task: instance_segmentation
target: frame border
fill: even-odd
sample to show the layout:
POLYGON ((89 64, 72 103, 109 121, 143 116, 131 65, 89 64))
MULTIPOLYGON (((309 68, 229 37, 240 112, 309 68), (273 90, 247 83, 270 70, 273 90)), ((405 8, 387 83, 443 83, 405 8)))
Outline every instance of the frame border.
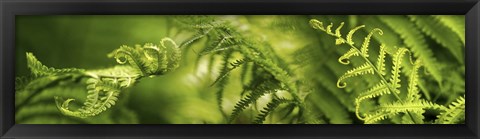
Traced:
POLYGON ((267 137, 290 138, 294 137, 311 138, 411 138, 479 138, 479 117, 480 113, 479 106, 480 97, 477 93, 480 87, 478 83, 478 59, 480 42, 479 37, 480 30, 479 26, 480 6, 478 0, 366 0, 359 1, 341 0, 231 0, 227 2, 219 0, 164 0, 160 1, 146 0, 135 1, 131 0, 109 0, 98 2, 91 0, 70 0, 66 1, 56 0, 2 0, 0 4, 1 31, 0 36, 1 45, 0 50, 0 138, 31 138, 74 137, 78 138, 85 137, 93 138, 106 137, 147 138, 155 137, 160 138, 189 138, 193 137, 200 138, 262 138, 267 137), (264 14, 332 14, 336 15, 345 14, 458 14, 465 15, 466 27, 466 77, 466 124, 461 125, 26 125, 14 123, 14 75, 15 15, 90 15, 90 14, 113 15, 127 14, 132 15, 171 14, 247 14, 251 15, 264 14))

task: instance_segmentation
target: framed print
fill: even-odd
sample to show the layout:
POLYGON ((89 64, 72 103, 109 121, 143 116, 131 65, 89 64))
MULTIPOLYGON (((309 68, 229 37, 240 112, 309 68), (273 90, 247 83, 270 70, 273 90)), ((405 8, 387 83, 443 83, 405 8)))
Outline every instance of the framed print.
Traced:
POLYGON ((386 138, 390 137, 409 138, 478 138, 478 38, 478 8, 477 1, 325 1, 214 1, 107 1, 101 2, 72 0, 68 1, 1 1, 2 13, 1 82, 1 136, 7 138, 97 137, 158 138, 180 137, 191 138, 213 137, 224 138, 300 137, 313 138, 386 138))

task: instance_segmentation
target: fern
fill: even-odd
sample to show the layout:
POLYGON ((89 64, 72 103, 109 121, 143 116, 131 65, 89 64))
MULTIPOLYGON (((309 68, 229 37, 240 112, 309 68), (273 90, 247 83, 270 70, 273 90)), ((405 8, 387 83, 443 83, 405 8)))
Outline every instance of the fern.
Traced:
POLYGON ((229 69, 228 66, 228 62, 227 64, 228 59, 231 55, 233 53, 229 52, 229 54, 224 55, 224 60, 225 62, 223 63, 221 72, 217 79, 216 79, 212 85, 213 85, 216 83, 218 83, 219 87, 218 91, 216 92, 217 98, 217 104, 219 109, 226 118, 225 114, 226 115, 223 110, 222 104, 223 94, 224 89, 228 82, 228 76, 231 70, 232 71, 235 67, 229 69))
MULTIPOLYGON (((118 100, 118 106, 97 116, 89 118, 80 118, 68 116, 63 116, 59 111, 55 102, 52 98, 54 96, 62 95, 62 96, 81 100, 85 95, 82 85, 77 85, 74 83, 70 83, 68 87, 58 86, 45 89, 38 93, 32 98, 24 105, 20 107, 16 106, 17 111, 15 121, 16 123, 29 124, 70 124, 74 123, 79 124, 106 124, 139 123, 137 118, 137 114, 133 113, 131 109, 125 107, 125 102, 128 98, 124 96, 118 100)), ((24 101, 20 94, 28 94, 31 92, 17 92, 16 101, 24 101)), ((79 103, 72 102, 71 105, 78 106, 79 103)))
MULTIPOLYGON (((107 124, 116 123, 138 123, 136 113, 140 114, 143 122, 160 122, 175 123, 195 120, 187 123, 249 123, 262 124, 267 123, 310 124, 356 124, 360 123, 371 124, 384 123, 407 124, 456 124, 465 122, 464 78, 465 74, 464 57, 465 33, 463 17, 438 15, 428 16, 416 15, 396 16, 348 15, 349 16, 327 15, 277 16, 268 17, 248 16, 211 16, 195 15, 191 16, 170 16, 157 22, 166 26, 160 31, 173 39, 165 38, 158 43, 147 43, 143 45, 121 46, 106 56, 117 60, 112 66, 99 69, 59 68, 48 67, 41 62, 31 53, 26 54, 26 68, 19 69, 18 74, 23 74, 22 69, 30 70, 30 75, 15 78, 16 116, 17 123, 41 123, 44 119, 51 123, 107 124), (147 94, 132 98, 147 101, 126 104, 130 89, 141 90, 145 88, 149 90, 160 92, 176 92, 172 94, 154 94, 157 98, 147 94), (157 112, 150 107, 140 106, 157 100, 160 106, 157 112), (153 79, 144 79, 164 75, 162 83, 154 82, 139 84, 153 79), (185 88, 170 88, 178 82, 187 83, 185 88), (175 97, 173 101, 158 101, 159 98, 167 100, 175 97), (134 106, 134 112, 128 108, 134 106), (181 65, 177 72, 171 74, 181 65), (443 76, 449 74, 448 80, 443 76), (187 115, 178 117, 171 115, 187 115), (207 116, 206 120, 200 117, 207 116)), ((142 22, 142 25, 152 23, 142 22)))
MULTIPOLYGON (((240 114, 245 109, 251 105, 256 103, 258 98, 265 94, 271 94, 276 95, 276 91, 283 90, 288 91, 294 102, 296 102, 301 109, 303 109, 303 101, 299 96, 298 88, 295 82, 291 77, 291 73, 288 67, 281 66, 285 63, 273 53, 273 51, 268 44, 254 40, 248 39, 231 26, 228 22, 224 22, 215 20, 198 19, 204 22, 182 22, 187 26, 187 29, 193 29, 197 32, 185 42, 192 42, 189 40, 199 40, 203 38, 207 38, 207 42, 204 48, 200 51, 199 56, 211 55, 210 56, 220 55, 224 57, 222 61, 223 63, 220 70, 220 74, 212 83, 218 88, 217 95, 217 103, 221 112, 223 112, 222 102, 225 91, 225 85, 230 74, 234 70, 243 65, 248 65, 248 63, 253 63, 252 68, 248 68, 246 66, 241 70, 252 70, 250 71, 241 71, 242 73, 241 77, 244 85, 242 95, 247 95, 236 103, 227 121, 229 123, 233 122, 240 114), (232 63, 229 60, 232 53, 240 53, 242 58, 232 63), (251 82, 244 80, 247 76, 251 77, 251 82), (231 67, 227 67, 230 62, 231 67), (208 32, 202 31, 203 30, 208 30, 208 32)), ((263 118, 254 120, 254 122, 262 122, 263 118)), ((268 111, 274 110, 272 109, 264 109, 268 111)), ((265 116, 269 114, 269 112, 265 112, 265 116)))
POLYGON ((458 97, 456 101, 451 103, 447 110, 439 115, 438 116, 438 120, 437 118, 436 123, 441 124, 449 124, 460 123, 464 122, 465 118, 465 100, 464 96, 458 97))
POLYGON ((464 45, 465 45, 465 23, 464 25, 465 20, 461 16, 443 15, 434 15, 434 18, 438 19, 441 23, 449 28, 454 32, 457 34, 457 35, 461 40, 464 45))
MULTIPOLYGON (((396 102, 389 104, 380 105, 375 114, 369 115, 367 114, 365 117, 365 123, 374 123, 384 119, 390 117, 394 116, 399 113, 415 113, 420 114, 424 113, 426 109, 430 109, 445 110, 445 107, 437 104, 434 104, 425 100, 416 100, 414 101, 401 103, 403 102, 396 102)), ((418 123, 422 122, 423 118, 421 119, 413 120, 418 123)), ((413 118, 415 117, 410 117, 413 118)))
MULTIPOLYGON (((339 101, 334 98, 336 98, 334 95, 326 93, 312 93, 306 98, 309 100, 307 104, 309 104, 310 108, 311 109, 318 110, 317 116, 318 115, 324 115, 329 123, 336 124, 341 124, 352 123, 352 120, 350 116, 349 117, 349 112, 343 107, 342 106, 339 101)), ((316 91, 321 92, 327 92, 326 90, 319 86, 314 86, 316 91)), ((330 84, 334 86, 336 85, 332 84, 330 84)), ((350 94, 345 94, 348 95, 350 94)))
MULTIPOLYGON (((160 46, 158 46, 148 43, 142 47, 138 45, 134 48, 126 46, 122 46, 110 54, 109 57, 114 57, 119 64, 124 64, 109 68, 97 70, 69 69, 59 69, 49 68, 36 59, 31 53, 27 53, 28 65, 33 75, 39 77, 31 81, 32 83, 24 87, 29 88, 39 85, 33 82, 47 78, 53 81, 60 77, 75 77, 75 81, 81 79, 86 85, 87 93, 87 97, 82 107, 77 110, 71 110, 69 105, 76 99, 67 99, 65 100, 61 97, 55 96, 56 103, 59 110, 65 115, 76 117, 84 118, 98 115, 99 114, 115 105, 121 92, 125 89, 132 86, 138 80, 144 77, 152 77, 156 75, 161 75, 174 70, 179 66, 179 62, 181 55, 181 51, 174 41, 168 38, 161 39, 160 46)), ((41 88, 33 88, 36 90, 41 90, 41 88)), ((31 88, 31 92, 35 92, 31 88)))
POLYGON ((408 17, 415 22, 418 27, 429 36, 430 36, 436 41, 444 47, 448 49, 453 56, 461 63, 465 62, 464 61, 463 53, 462 48, 462 41, 464 44, 464 40, 460 40, 462 36, 459 36, 449 29, 448 28, 448 27, 443 25, 438 21, 429 16, 424 16, 412 15, 408 17))
POLYGON ((415 57, 424 62, 425 67, 436 81, 441 85, 443 80, 441 73, 441 67, 444 65, 434 64, 439 63, 434 56, 432 50, 428 46, 425 41, 423 34, 417 30, 415 24, 410 22, 406 19, 405 19, 400 16, 395 16, 393 17, 387 17, 379 18, 385 23, 392 28, 395 28, 396 33, 398 33, 403 40, 404 38, 404 44, 412 50, 415 57))
POLYGON ((356 105, 355 112, 358 119, 362 120, 366 123, 374 123, 399 114, 400 113, 404 113, 408 115, 414 123, 423 123, 423 118, 416 116, 424 113, 426 108, 445 110, 443 106, 424 100, 420 100, 417 88, 418 82, 418 77, 417 72, 422 63, 419 60, 415 61, 410 57, 408 57, 414 68, 412 69, 407 91, 407 97, 405 98, 400 97, 401 91, 401 68, 403 64, 404 55, 410 51, 405 48, 399 48, 392 56, 392 64, 390 77, 389 81, 384 71, 385 61, 385 44, 380 45, 380 53, 377 59, 377 64, 373 64, 374 62, 369 59, 368 50, 370 39, 374 32, 379 32, 379 36, 384 33, 379 29, 373 29, 365 38, 363 43, 360 49, 353 44, 355 44, 352 40, 353 34, 359 29, 365 27, 364 25, 358 26, 350 30, 346 38, 342 38, 340 34, 331 32, 330 25, 325 29, 322 22, 313 19, 309 22, 313 28, 320 30, 336 38, 336 45, 346 44, 350 46, 350 50, 340 57, 339 62, 346 65, 349 64, 348 60, 353 56, 361 57, 365 63, 348 71, 338 78, 337 87, 342 88, 346 87, 347 84, 342 81, 345 79, 367 74, 375 74, 380 79, 379 83, 364 93, 359 95, 355 100, 356 105), (360 105, 362 101, 385 95, 393 95, 397 99, 394 103, 380 105, 372 114, 366 113, 362 115, 360 112, 360 105))
POLYGON ((253 103, 259 98, 267 93, 271 93, 271 92, 263 90, 264 89, 257 89, 260 91, 253 91, 245 97, 240 100, 235 106, 233 111, 228 120, 228 123, 230 123, 246 108, 251 104, 253 103))
POLYGON ((263 123, 268 115, 274 111, 280 104, 286 103, 290 103, 294 102, 294 101, 282 98, 276 98, 267 104, 267 106, 262 110, 261 110, 259 115, 258 115, 253 123, 258 124, 259 124, 263 123))
POLYGON ((27 52, 26 54, 27 60, 27 64, 29 68, 34 76, 44 76, 60 74, 74 73, 78 73, 81 74, 85 70, 72 68, 64 69, 60 69, 50 68, 44 65, 39 61, 36 58, 32 53, 27 52))

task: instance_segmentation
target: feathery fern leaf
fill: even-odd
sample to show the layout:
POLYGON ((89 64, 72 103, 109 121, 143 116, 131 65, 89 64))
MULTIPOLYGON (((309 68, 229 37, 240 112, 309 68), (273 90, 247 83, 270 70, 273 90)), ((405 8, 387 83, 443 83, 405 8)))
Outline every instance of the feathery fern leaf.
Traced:
POLYGON ((440 21, 443 24, 448 27, 458 35, 458 36, 461 40, 464 45, 465 45, 465 19, 460 16, 446 15, 433 15, 433 17, 434 17, 440 21))
POLYGON ((251 104, 253 103, 259 98, 264 95, 268 93, 272 93, 270 91, 266 91, 262 89, 257 89, 259 90, 255 90, 251 92, 253 93, 247 94, 247 96, 243 98, 238 102, 236 104, 233 111, 228 120, 228 123, 234 122, 232 121, 246 108, 251 104))
POLYGON ((119 95, 122 90, 131 86, 135 83, 135 81, 143 77, 150 77, 156 75, 162 75, 169 71, 175 70, 179 65, 181 55, 181 51, 174 41, 169 38, 163 38, 160 42, 160 47, 147 43, 142 47, 138 45, 134 48, 123 45, 108 56, 110 57, 114 57, 119 64, 126 64, 128 61, 128 65, 115 66, 111 68, 96 70, 70 69, 59 69, 49 68, 45 66, 30 53, 26 53, 27 57, 28 66, 33 74, 36 76, 45 76, 43 77, 38 77, 30 82, 34 83, 40 81, 45 84, 40 86, 37 84, 27 85, 25 88, 39 87, 46 86, 51 82, 57 81, 64 78, 71 79, 70 82, 81 78, 87 86, 87 98, 82 107, 77 110, 70 110, 69 104, 76 99, 69 99, 63 100, 61 97, 55 96, 56 103, 59 110, 65 115, 83 118, 94 116, 99 114, 116 104, 119 95), (49 82, 45 82, 46 78, 49 82))
POLYGON ((458 97, 456 101, 451 103, 447 110, 439 115, 438 116, 438 120, 437 118, 436 123, 443 124, 453 124, 461 122, 465 120, 465 100, 464 96, 458 97))
POLYGON ((267 116, 271 113, 281 104, 286 103, 290 103, 294 102, 294 101, 282 98, 275 98, 269 103, 267 105, 263 110, 261 110, 259 115, 258 115, 253 123, 258 124, 260 124, 264 122, 267 116))
MULTIPOLYGON (((295 102, 299 103, 302 101, 298 93, 298 87, 294 79, 290 78, 292 73, 283 61, 276 55, 271 47, 266 43, 251 39, 246 38, 227 22, 224 22, 215 20, 205 21, 204 22, 188 23, 191 29, 198 31, 205 29, 212 29, 207 32, 195 35, 191 38, 197 38, 196 36, 208 37, 210 39, 215 38, 201 50, 199 55, 204 55, 208 54, 226 56, 234 52, 239 53, 243 58, 230 64, 231 68, 228 65, 228 60, 229 56, 225 58, 219 75, 212 85, 216 85, 218 87, 217 94, 217 101, 221 103, 217 105, 223 105, 221 104, 224 88, 224 83, 228 77, 231 71, 243 65, 249 65, 242 68, 241 74, 242 85, 243 83, 242 95, 246 94, 246 97, 237 102, 231 115, 227 120, 229 124, 246 108, 251 104, 255 104, 258 97, 263 96, 260 94, 271 93, 276 96, 276 90, 284 90, 288 92, 295 102), (248 75, 251 81, 243 82, 248 75), (205 28, 194 28, 198 25, 205 28), (247 71, 242 71, 246 69, 247 71)), ((299 109, 303 109, 302 104, 299 109)))
POLYGON ((410 15, 409 18, 414 21, 419 28, 426 34, 432 38, 444 47, 448 49, 453 56, 461 63, 465 62, 464 61, 463 53, 462 49, 465 47, 462 47, 462 42, 465 40, 461 40, 460 36, 459 36, 442 24, 434 19, 433 17, 424 15, 423 16, 417 15, 410 15))
MULTIPOLYGON (((386 104, 380 105, 378 110, 381 111, 383 111, 391 113, 403 112, 412 111, 410 112, 420 111, 426 109, 434 109, 443 110, 447 109, 443 106, 424 100, 419 99, 411 102, 395 102, 390 104, 386 104)), ((419 112, 422 113, 424 112, 419 112)))
MULTIPOLYGON (((366 123, 373 123, 399 114, 404 113, 415 123, 423 123, 424 118, 422 115, 425 111, 425 109, 433 109, 446 110, 443 106, 424 100, 420 100, 417 87, 419 81, 417 73, 418 70, 422 64, 421 60, 413 61, 410 55, 407 55, 413 68, 410 74, 410 82, 408 82, 407 95, 406 101, 397 94, 401 94, 401 81, 400 77, 401 68, 403 64, 404 54, 410 51, 405 48, 398 48, 395 53, 392 54, 392 64, 390 81, 389 79, 387 82, 384 70, 385 62, 385 47, 382 43, 380 47, 380 54, 378 55, 376 67, 368 57, 368 40, 375 31, 383 33, 381 30, 376 28, 369 33, 365 39, 360 51, 351 41, 352 34, 357 30, 364 27, 363 25, 350 30, 348 35, 350 39, 346 39, 347 44, 352 48, 344 55, 352 55, 352 51, 355 50, 358 56, 362 57, 365 62, 363 65, 354 68, 341 75, 338 79, 338 83, 349 77, 352 77, 358 75, 363 72, 364 73, 376 74, 380 79, 380 83, 371 88, 366 92, 358 96, 355 100, 355 113, 358 118, 366 123), (361 115, 359 111, 361 102, 368 99, 389 94, 393 94, 397 100, 395 102, 387 104, 381 104, 379 108, 378 107, 372 115, 368 113, 361 115)), ((313 19, 310 22, 313 28, 325 31, 321 26, 322 24, 320 21, 313 19)), ((327 34, 336 37, 336 40, 345 40, 345 39, 331 34, 327 32, 327 34)), ((340 88, 345 88, 346 83, 336 85, 340 88)), ((340 63, 345 64, 340 59, 340 63)))
POLYGON ((385 16, 380 18, 380 19, 394 30, 403 39, 406 46, 410 48, 414 56, 424 62, 424 66, 429 72, 436 81, 441 85, 443 80, 441 70, 442 65, 439 65, 439 63, 434 56, 432 50, 428 46, 425 41, 423 34, 417 29, 414 23, 409 22, 409 20, 401 16, 389 16, 387 17, 385 16))
POLYGON ((78 73, 80 74, 85 70, 72 68, 66 69, 60 69, 50 68, 42 64, 32 53, 28 52, 26 54, 27 60, 27 64, 31 71, 35 76, 41 76, 52 75, 61 74, 74 73, 78 73))

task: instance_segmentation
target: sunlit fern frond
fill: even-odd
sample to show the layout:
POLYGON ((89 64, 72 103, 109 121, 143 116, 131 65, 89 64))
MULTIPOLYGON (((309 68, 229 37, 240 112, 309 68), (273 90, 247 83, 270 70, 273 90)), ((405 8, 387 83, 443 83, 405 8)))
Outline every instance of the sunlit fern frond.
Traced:
MULTIPOLYGON (((136 45, 136 47, 129 47, 124 45, 112 52, 108 57, 114 57, 120 65, 109 68, 96 70, 70 69, 60 69, 50 68, 44 65, 34 57, 32 53, 27 53, 27 64, 32 73, 35 77, 31 79, 27 85, 23 85, 22 89, 33 94, 33 96, 45 89, 61 82, 82 82, 86 84, 87 92, 87 97, 82 107, 77 110, 72 110, 69 106, 71 102, 75 100, 71 98, 65 99, 59 96, 55 96, 55 100, 58 108, 63 114, 70 116, 83 118, 95 116, 105 111, 115 105, 121 92, 125 89, 134 85, 136 81, 144 77, 152 77, 156 75, 161 75, 174 70, 179 67, 179 63, 181 55, 181 51, 175 42, 169 38, 163 38, 158 46, 150 43, 145 44, 144 46, 136 45)), ((19 102, 19 106, 25 105, 19 102)))
POLYGON ((438 116, 438 120, 437 118, 436 123, 441 124, 449 124, 464 123, 465 121, 465 100, 464 96, 460 96, 462 97, 458 97, 456 101, 453 102, 449 105, 447 110, 439 115, 438 116))
POLYGON ((368 58, 368 50, 370 39, 376 31, 380 35, 384 34, 382 30, 375 28, 365 37, 364 42, 361 47, 355 46, 351 38, 358 29, 365 27, 364 25, 357 26, 349 31, 347 37, 343 38, 340 34, 331 32, 331 25, 329 25, 326 30, 323 26, 323 23, 313 18, 310 22, 312 28, 320 30, 336 38, 336 45, 347 44, 350 48, 350 50, 340 57, 339 62, 346 65, 349 64, 346 60, 350 59, 353 56, 359 57, 365 61, 363 65, 356 67, 340 76, 338 80, 337 87, 342 88, 346 87, 346 83, 342 83, 345 79, 361 75, 372 74, 379 78, 379 83, 358 96, 355 100, 356 105, 355 111, 357 118, 364 121, 366 123, 372 123, 403 113, 410 115, 411 120, 417 123, 423 123, 423 118, 419 117, 411 116, 412 114, 420 115, 424 113, 426 108, 431 108, 443 110, 443 106, 424 100, 420 100, 417 87, 419 78, 417 72, 420 67, 423 63, 418 61, 414 61, 409 54, 409 50, 405 48, 398 48, 395 53, 391 54, 392 62, 390 77, 386 76, 385 69, 385 57, 386 53, 384 44, 380 44, 379 54, 376 63, 368 58), (397 100, 390 104, 385 104, 380 106, 372 113, 367 113, 361 114, 360 111, 361 102, 384 95, 393 95, 397 100), (401 90, 401 69, 406 55, 413 68, 410 74, 410 79, 407 88, 407 97, 405 98, 400 97, 401 90))

